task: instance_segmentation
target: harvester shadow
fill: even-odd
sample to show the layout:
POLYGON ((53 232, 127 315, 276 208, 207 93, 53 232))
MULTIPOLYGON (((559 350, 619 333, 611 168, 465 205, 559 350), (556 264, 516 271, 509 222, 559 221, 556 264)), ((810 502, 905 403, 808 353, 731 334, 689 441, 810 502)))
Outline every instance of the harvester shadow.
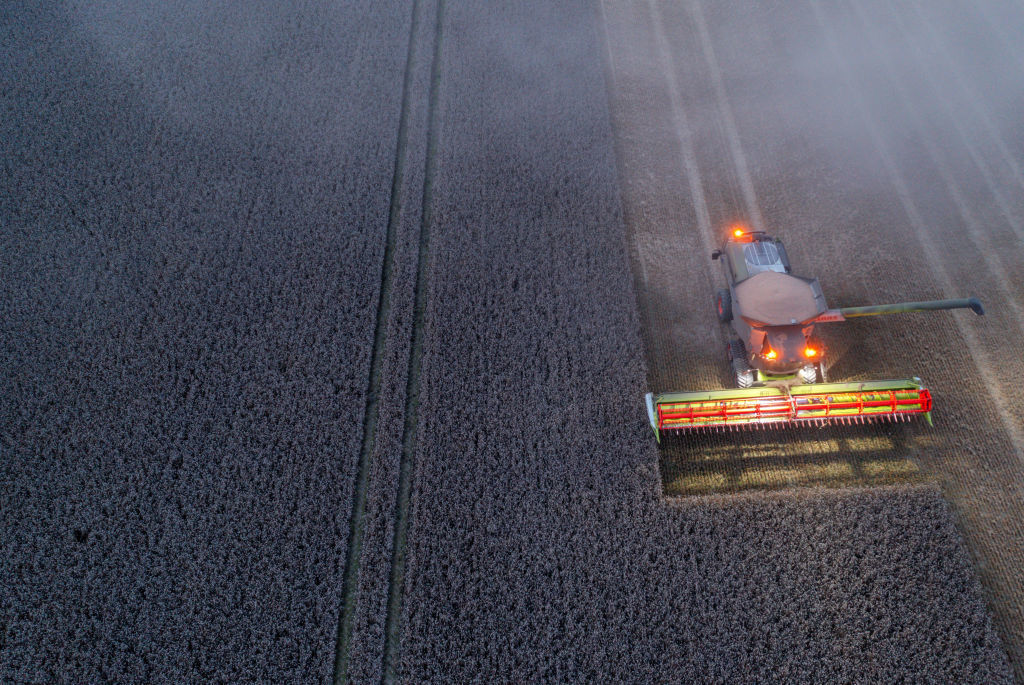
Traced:
POLYGON ((660 450, 659 467, 665 496, 687 496, 814 487, 842 488, 875 486, 924 482, 931 479, 920 465, 919 435, 928 428, 912 424, 877 423, 861 425, 832 425, 820 427, 794 427, 766 430, 748 430, 711 433, 671 433, 663 436, 660 450))

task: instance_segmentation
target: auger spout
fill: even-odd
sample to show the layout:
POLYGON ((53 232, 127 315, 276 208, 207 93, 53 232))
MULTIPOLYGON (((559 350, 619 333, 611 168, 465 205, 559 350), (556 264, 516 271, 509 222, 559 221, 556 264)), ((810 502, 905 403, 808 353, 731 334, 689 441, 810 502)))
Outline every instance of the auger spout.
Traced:
POLYGON ((968 308, 978 315, 984 315, 984 310, 980 301, 976 298, 962 298, 960 299, 950 299, 900 303, 887 305, 874 305, 854 307, 848 307, 837 309, 843 318, 848 318, 925 311, 968 308))

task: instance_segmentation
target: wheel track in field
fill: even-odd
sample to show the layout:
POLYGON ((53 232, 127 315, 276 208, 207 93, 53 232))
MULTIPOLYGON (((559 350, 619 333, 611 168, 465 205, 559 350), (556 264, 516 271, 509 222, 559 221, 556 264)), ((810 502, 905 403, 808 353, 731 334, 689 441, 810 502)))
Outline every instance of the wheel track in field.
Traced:
POLYGON ((347 578, 345 610, 339 629, 339 641, 334 676, 335 682, 391 681, 397 668, 405 557, 405 543, 416 440, 420 363, 428 290, 429 246, 438 131, 442 6, 435 0, 416 0, 405 79, 402 166, 396 165, 394 201, 390 292, 379 353, 375 423, 363 462, 356 547, 347 578))
POLYGON ((402 181, 405 171, 409 133, 409 114, 415 41, 420 9, 420 0, 414 0, 412 10, 405 68, 404 72, 397 142, 394 160, 383 261, 363 422, 363 433, 354 489, 342 593, 334 668, 334 683, 346 682, 358 590, 359 569, 364 536, 363 520, 366 506, 366 496, 371 458, 373 454, 380 403, 382 372, 389 317, 391 311, 396 239, 402 198, 402 181))
POLYGON ((385 628, 385 642, 382 663, 382 682, 394 682, 397 676, 400 642, 402 602, 414 461, 417 444, 418 409, 426 307, 429 288, 428 263, 431 227, 433 220, 433 189, 438 157, 439 101, 445 8, 445 0, 439 0, 437 4, 429 93, 426 164, 422 196, 422 207, 414 293, 413 329, 408 368, 401 456, 393 539, 385 628))

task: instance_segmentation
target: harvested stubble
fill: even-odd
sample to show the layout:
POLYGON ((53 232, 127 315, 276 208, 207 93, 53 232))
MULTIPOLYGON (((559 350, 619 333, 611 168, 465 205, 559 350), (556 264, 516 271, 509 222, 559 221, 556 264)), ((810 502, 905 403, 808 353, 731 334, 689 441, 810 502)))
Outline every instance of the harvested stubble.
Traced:
POLYGON ((876 682, 882 681, 1009 682, 1009 670, 948 507, 935 487, 923 486, 705 498, 673 503, 661 501, 653 440, 645 428, 639 399, 644 389, 637 319, 625 252, 595 18, 589 3, 540 3, 450 7, 446 30, 441 141, 431 253, 431 283, 403 628, 401 675, 407 681, 876 682))
MULTIPOLYGON (((985 318, 951 315, 884 317, 823 330, 835 380, 922 376, 937 398, 934 428, 794 431, 739 441, 717 435, 672 443, 661 454, 665 494, 786 487, 795 483, 854 484, 928 477, 941 483, 976 565, 994 621, 1019 680, 1024 677, 1024 539, 1019 385, 1000 381, 1023 373, 1022 360, 1005 353, 1006 341, 1020 336, 1021 319, 1011 283, 1022 281, 1024 249, 1013 203, 1019 204, 1020 176, 1004 163, 1018 123, 1003 100, 964 82, 965 70, 991 71, 989 50, 951 50, 963 36, 985 32, 985 4, 950 8, 941 3, 822 2, 654 2, 605 4, 614 85, 612 92, 624 190, 624 209, 644 286, 640 291, 652 388, 714 388, 729 383, 719 346, 725 341, 708 298, 722 276, 707 256, 716 242, 715 229, 760 214, 766 228, 786 239, 794 265, 820 277, 831 304, 901 301, 911 295, 946 298, 967 291, 992 304, 985 318), (704 289, 679 274, 713 277, 704 289), (692 231, 706 205, 706 231, 692 231), (839 467, 826 473, 813 468, 824 463, 839 467), (943 39, 935 27, 956 28, 943 39)), ((1005 26, 1024 25, 1020 7, 1005 13, 1005 26)), ((1007 73, 1020 67, 1002 50, 1007 73)))
POLYGON ((322 682, 331 676, 355 462, 358 455, 390 188, 409 15, 402 2, 318 3, 224 8, 186 0, 170 3, 14 4, 1 13, 0 220, 0 542, 0 681, 322 682))

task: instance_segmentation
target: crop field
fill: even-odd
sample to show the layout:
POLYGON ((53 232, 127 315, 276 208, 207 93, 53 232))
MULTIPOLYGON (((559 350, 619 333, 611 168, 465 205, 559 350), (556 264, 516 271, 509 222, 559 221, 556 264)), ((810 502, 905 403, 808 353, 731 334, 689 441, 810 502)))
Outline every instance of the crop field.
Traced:
POLYGON ((0 682, 27 682, 1009 682, 1024 678, 1024 428, 1024 362, 1012 344, 1024 327, 1024 140, 1019 119, 1024 55, 1011 39, 1024 23, 1024 7, 996 3, 647 0, 220 3, 104 1, 8 4, 0 16, 0 682), (904 424, 678 437, 656 446, 642 409, 644 391, 728 387, 730 379, 711 295, 723 280, 708 255, 735 221, 785 238, 797 272, 819 276, 831 306, 975 295, 987 305, 985 318, 957 312, 871 319, 828 331, 833 379, 923 376, 936 396, 935 428, 904 424))
POLYGON ((0 352, 3 356, 0 459, 0 681, 322 681, 330 678, 373 344, 410 21, 402 3, 306 3, 294 12, 274 5, 221 13, 204 3, 124 3, 7 6, 3 11, 2 132, 0 352))

